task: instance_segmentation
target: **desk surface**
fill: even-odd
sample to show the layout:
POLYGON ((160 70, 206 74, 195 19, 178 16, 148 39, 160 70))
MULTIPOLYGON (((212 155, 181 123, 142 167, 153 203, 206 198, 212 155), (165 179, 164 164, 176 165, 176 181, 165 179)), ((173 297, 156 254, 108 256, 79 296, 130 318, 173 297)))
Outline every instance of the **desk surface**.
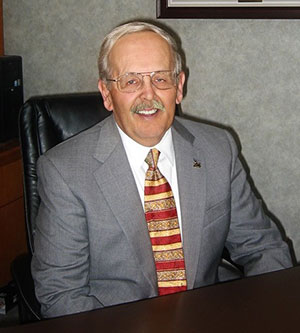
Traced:
POLYGON ((250 333, 257 332, 271 333, 281 332, 296 332, 300 330, 300 323, 299 319, 300 313, 300 267, 294 268, 216 285, 180 293, 92 311, 53 319, 27 325, 4 329, 5 333, 66 332, 86 332, 90 333, 97 332, 122 332, 153 333, 162 332, 166 333, 181 332, 187 333, 198 332, 208 333, 213 332, 250 333))

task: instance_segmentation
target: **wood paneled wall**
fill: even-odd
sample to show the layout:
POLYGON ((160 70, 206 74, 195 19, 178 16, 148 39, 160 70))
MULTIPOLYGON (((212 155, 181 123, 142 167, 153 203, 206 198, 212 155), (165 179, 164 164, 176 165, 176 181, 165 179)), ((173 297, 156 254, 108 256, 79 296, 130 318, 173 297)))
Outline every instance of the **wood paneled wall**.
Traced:
POLYGON ((4 44, 3 27, 3 2, 4 1, 0 0, 0 56, 4 54, 4 44))

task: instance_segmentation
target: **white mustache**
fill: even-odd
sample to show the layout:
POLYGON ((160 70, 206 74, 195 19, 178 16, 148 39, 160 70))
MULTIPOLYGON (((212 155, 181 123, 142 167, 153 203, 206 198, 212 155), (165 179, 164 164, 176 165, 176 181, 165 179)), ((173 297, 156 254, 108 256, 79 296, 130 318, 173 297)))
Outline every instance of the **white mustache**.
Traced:
POLYGON ((165 111, 165 108, 163 104, 155 100, 153 100, 149 103, 142 103, 135 106, 131 109, 131 112, 134 113, 138 113, 140 111, 147 109, 159 109, 163 111, 165 111))

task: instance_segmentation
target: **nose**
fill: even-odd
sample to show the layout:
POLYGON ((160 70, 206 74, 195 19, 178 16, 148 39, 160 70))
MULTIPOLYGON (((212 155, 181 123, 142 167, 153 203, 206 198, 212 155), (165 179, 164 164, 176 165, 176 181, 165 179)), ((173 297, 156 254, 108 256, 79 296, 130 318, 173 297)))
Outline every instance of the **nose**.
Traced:
POLYGON ((143 98, 148 100, 152 100, 155 94, 154 89, 154 88, 153 84, 152 84, 150 75, 144 75, 143 78, 143 84, 141 92, 142 92, 142 96, 143 98))

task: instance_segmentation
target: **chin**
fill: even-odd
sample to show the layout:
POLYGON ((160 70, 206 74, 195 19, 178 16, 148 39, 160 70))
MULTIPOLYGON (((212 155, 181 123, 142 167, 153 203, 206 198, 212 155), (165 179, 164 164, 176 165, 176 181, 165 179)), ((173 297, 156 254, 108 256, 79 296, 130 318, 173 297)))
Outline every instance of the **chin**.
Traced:
POLYGON ((155 145, 159 143, 162 138, 164 134, 165 133, 158 135, 144 135, 139 137, 139 141, 136 141, 145 146, 149 146, 150 147, 155 145))

